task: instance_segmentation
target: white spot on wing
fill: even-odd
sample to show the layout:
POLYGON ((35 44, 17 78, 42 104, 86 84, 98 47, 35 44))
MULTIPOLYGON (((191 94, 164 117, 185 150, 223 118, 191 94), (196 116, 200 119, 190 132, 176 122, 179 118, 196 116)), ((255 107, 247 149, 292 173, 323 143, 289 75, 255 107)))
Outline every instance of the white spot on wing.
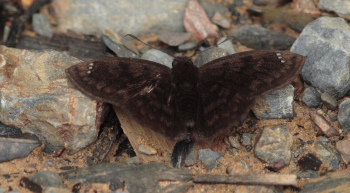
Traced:
POLYGON ((279 58, 281 63, 285 63, 285 60, 283 60, 282 61, 283 57, 281 53, 276 53, 278 60, 279 58))
POLYGON ((92 72, 90 70, 86 72, 89 74, 92 72))

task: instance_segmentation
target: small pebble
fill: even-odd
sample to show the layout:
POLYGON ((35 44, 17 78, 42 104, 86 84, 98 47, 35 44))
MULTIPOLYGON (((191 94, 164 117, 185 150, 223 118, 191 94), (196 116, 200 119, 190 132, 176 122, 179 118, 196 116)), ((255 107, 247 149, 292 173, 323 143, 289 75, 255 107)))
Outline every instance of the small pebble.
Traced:
POLYGON ((338 102, 337 101, 335 97, 331 96, 328 92, 324 92, 323 94, 322 92, 321 99, 323 103, 328 109, 333 111, 337 109, 338 102))
POLYGON ((144 154, 149 155, 153 155, 157 153, 157 150, 152 147, 148 145, 140 145, 139 147, 139 151, 144 154))

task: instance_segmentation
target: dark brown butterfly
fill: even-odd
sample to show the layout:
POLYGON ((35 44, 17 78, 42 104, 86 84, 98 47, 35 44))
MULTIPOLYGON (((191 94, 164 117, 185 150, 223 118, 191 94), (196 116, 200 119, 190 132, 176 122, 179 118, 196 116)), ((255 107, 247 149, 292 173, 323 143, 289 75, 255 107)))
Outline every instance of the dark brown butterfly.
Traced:
POLYGON ((231 55, 214 60, 197 68, 188 57, 175 57, 171 69, 161 64, 140 59, 130 58, 120 58, 100 60, 92 62, 84 62, 73 66, 67 69, 67 73, 71 81, 85 94, 97 100, 110 103, 126 111, 134 116, 135 120, 176 141, 188 139, 199 140, 212 139, 221 131, 237 126, 247 114, 254 104, 257 97, 287 85, 299 74, 305 62, 305 57, 288 51, 249 51, 231 55))

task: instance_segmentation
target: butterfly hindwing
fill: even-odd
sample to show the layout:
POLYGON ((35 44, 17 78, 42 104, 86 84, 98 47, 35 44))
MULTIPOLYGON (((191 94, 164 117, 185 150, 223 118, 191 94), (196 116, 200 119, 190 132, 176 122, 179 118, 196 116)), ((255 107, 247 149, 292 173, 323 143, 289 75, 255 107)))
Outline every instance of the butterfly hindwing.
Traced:
POLYGON ((170 68, 157 63, 140 59, 126 58, 114 58, 112 59, 106 59, 93 62, 84 62, 73 66, 67 69, 67 73, 71 81, 85 94, 97 100, 113 104, 121 109, 125 110, 137 119, 141 123, 146 125, 153 129, 170 137, 178 134, 174 127, 174 112, 172 104, 169 104, 169 98, 171 94, 170 68))
POLYGON ((292 82, 295 76, 299 74, 305 61, 305 57, 286 51, 249 51, 231 55, 214 60, 200 67, 199 80, 199 84, 201 100, 203 112, 203 127, 193 131, 193 135, 199 139, 210 138, 221 130, 229 128, 233 126, 237 126, 247 114, 254 104, 256 97, 260 96, 266 93, 283 87, 292 82))

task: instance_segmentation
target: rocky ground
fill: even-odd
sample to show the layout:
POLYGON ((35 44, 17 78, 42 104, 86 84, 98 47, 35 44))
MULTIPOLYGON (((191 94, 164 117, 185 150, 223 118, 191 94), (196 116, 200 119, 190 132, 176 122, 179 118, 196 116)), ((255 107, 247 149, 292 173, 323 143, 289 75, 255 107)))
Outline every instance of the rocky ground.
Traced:
POLYGON ((189 1, 185 0, 173 1, 155 0, 142 2, 135 0, 116 3, 116 1, 52 1, 37 0, 33 1, 0 1, 1 16, 0 77, 1 106, 0 149, 0 192, 203 192, 346 192, 350 186, 347 166, 349 162, 350 109, 348 95, 350 87, 348 63, 350 32, 348 22, 350 11, 345 1, 317 1, 305 0, 287 1, 235 0, 189 1), (146 59, 170 66, 174 58, 158 50, 151 49, 140 42, 124 35, 131 33, 156 48, 175 56, 190 55, 197 66, 227 55, 250 50, 288 50, 306 57, 306 62, 300 76, 294 79, 292 84, 261 97, 241 125, 232 129, 229 135, 208 148, 197 146, 191 150, 185 161, 185 166, 180 169, 171 167, 171 152, 175 143, 163 136, 143 128, 129 116, 122 113, 122 109, 117 109, 117 120, 112 106, 95 101, 78 91, 68 79, 65 70, 69 67, 80 62, 115 56, 146 59), (206 49, 229 36, 233 38, 213 48, 206 49))

